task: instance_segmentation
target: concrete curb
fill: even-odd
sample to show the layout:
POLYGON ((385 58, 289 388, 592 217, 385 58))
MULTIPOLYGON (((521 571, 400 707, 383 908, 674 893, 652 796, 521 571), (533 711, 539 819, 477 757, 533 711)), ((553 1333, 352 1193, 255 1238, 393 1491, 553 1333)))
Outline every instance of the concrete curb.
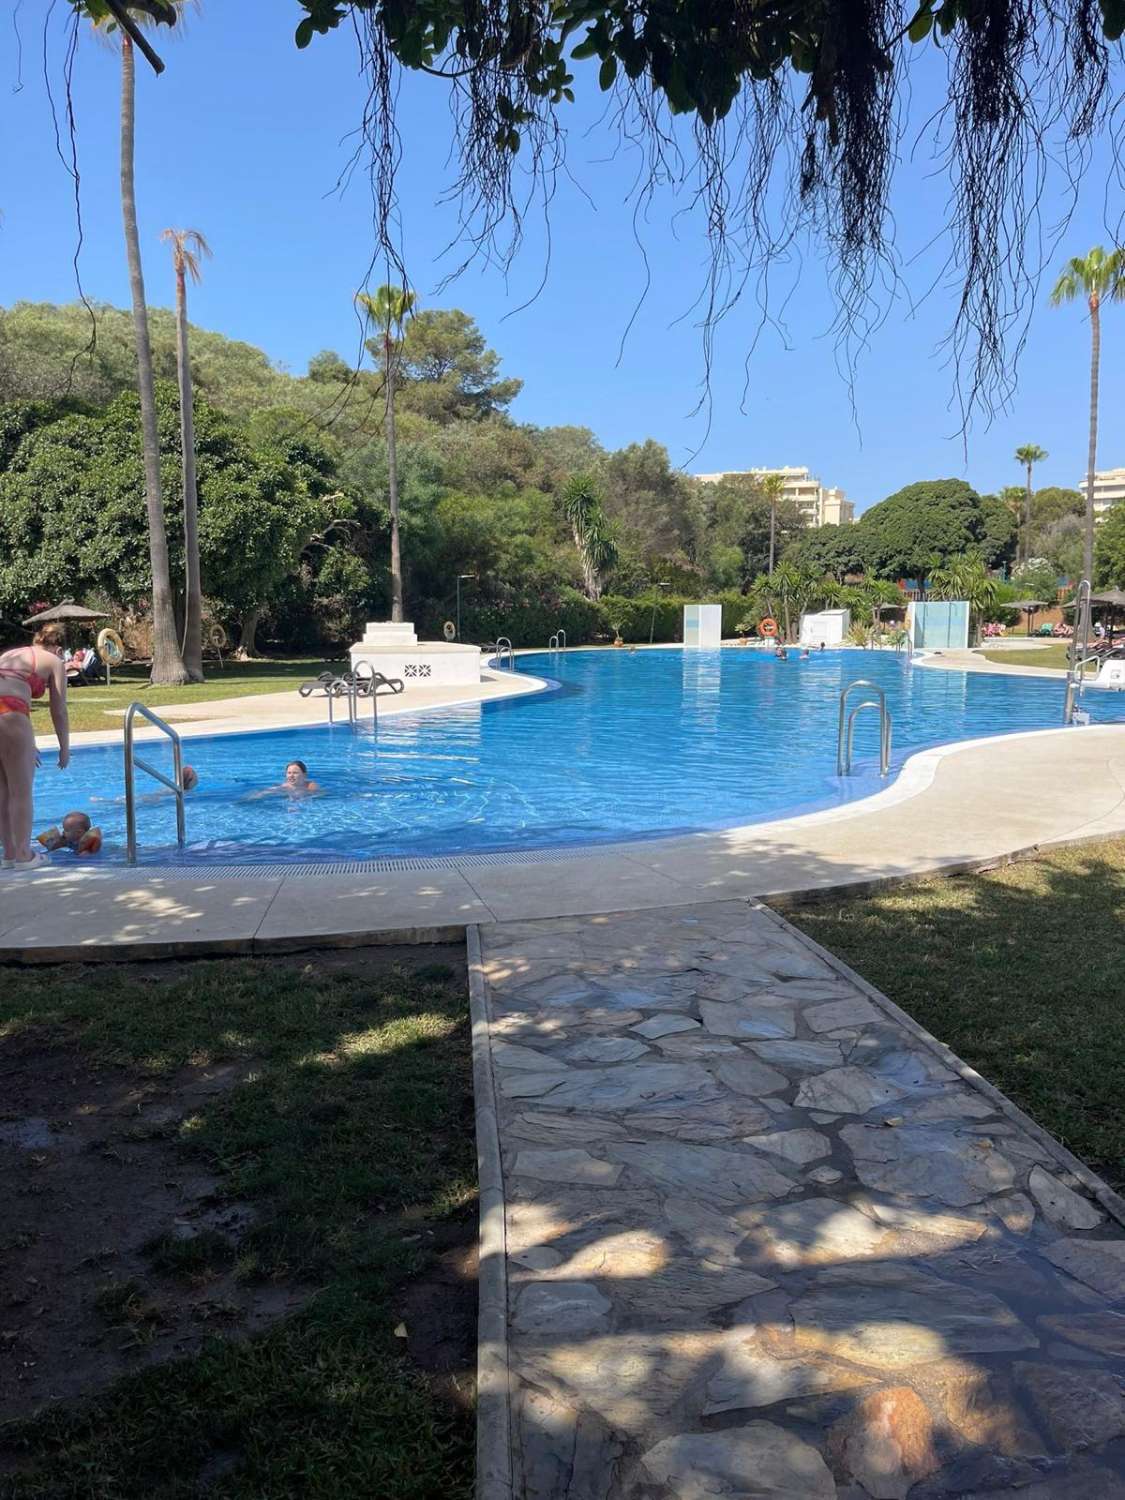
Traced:
POLYGON ((514 1500, 514 1490, 508 1328, 506 1214, 491 1046, 491 1017, 487 984, 483 972, 479 926, 466 927, 480 1213, 478 1295, 477 1457, 475 1494, 478 1500, 514 1500))
POLYGON ((268 938, 242 937, 222 939, 200 938, 124 943, 77 944, 53 947, 0 947, 0 965, 98 964, 240 956, 266 956, 324 949, 345 949, 369 946, 408 946, 462 942, 466 931, 465 924, 442 924, 430 926, 361 930, 343 933, 291 935, 268 938))
POLYGON ((996 1109, 1024 1131, 1065 1171, 1074 1175, 1107 1213, 1125 1227, 1125 1200, 1104 1182, 1050 1134, 948 1047, 842 960, 792 924, 762 901, 756 899, 749 902, 751 909, 762 913, 862 992, 874 1005, 907 1030, 949 1069, 957 1073, 962 1081, 983 1095, 996 1109))

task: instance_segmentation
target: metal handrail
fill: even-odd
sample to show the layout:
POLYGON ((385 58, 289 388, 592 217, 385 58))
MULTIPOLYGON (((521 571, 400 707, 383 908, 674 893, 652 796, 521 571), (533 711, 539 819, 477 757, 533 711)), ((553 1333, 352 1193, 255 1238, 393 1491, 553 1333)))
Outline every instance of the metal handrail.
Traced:
POLYGON ((1082 579, 1076 589, 1074 604, 1074 631, 1067 674, 1063 722, 1067 726, 1074 724, 1076 711, 1084 689, 1088 656, 1088 641, 1092 614, 1091 584, 1089 579, 1082 579))
POLYGON ((513 647, 510 638, 504 637, 499 637, 496 642, 495 653, 500 669, 503 670, 503 658, 507 655, 510 670, 514 672, 517 670, 513 647))
POLYGON ((892 734, 892 717, 886 705, 885 690, 878 684, 868 679, 857 679, 848 684, 840 693, 837 752, 837 775, 851 774, 854 740, 854 720, 861 710, 868 708, 877 708, 880 718, 880 777, 887 777, 889 770, 892 734), (870 689, 878 698, 866 698, 847 712, 847 704, 850 693, 857 688, 870 689))
POLYGON ((567 634, 565 628, 560 627, 556 634, 560 645, 560 649, 565 650, 567 649, 567 634))
POLYGON ((124 727, 124 755, 127 861, 131 865, 135 865, 137 856, 135 782, 134 769, 139 768, 172 791, 176 800, 177 824, 177 846, 182 849, 185 843, 185 823, 182 748, 180 736, 174 729, 144 704, 134 700, 127 709, 124 727), (139 713, 172 741, 174 779, 168 778, 165 774, 136 755, 134 747, 134 719, 139 713))
POLYGON ((557 632, 549 636, 548 649, 553 652, 557 652, 559 649, 559 636, 557 632))

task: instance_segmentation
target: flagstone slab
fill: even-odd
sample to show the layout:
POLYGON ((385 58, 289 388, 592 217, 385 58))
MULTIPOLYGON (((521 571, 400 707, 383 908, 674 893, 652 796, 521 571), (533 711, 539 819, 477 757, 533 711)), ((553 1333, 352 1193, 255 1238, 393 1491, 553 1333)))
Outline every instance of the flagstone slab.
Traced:
POLYGON ((704 1026, 712 1035, 759 1040, 793 1038, 796 1033, 796 1008, 783 1004, 752 1007, 700 999, 700 1010, 704 1026))
POLYGON ((1125 1298, 1125 1239, 1092 1239, 1067 1238, 1046 1246, 1044 1252, 1054 1265, 1113 1301, 1125 1298))
POLYGON ((613 1063, 626 1062, 649 1053, 650 1049, 642 1042, 636 1039, 623 1036, 594 1036, 569 1046, 565 1050, 566 1060, 571 1063, 613 1063))
POLYGON ((920 1198, 934 1198, 952 1206, 965 1206, 1016 1186, 1017 1174, 1011 1162, 986 1139, 962 1135, 934 1126, 892 1128, 854 1124, 842 1127, 840 1137, 850 1149, 858 1178, 867 1186, 881 1191, 920 1198))
POLYGON ((847 1276, 826 1278, 823 1284, 795 1299, 791 1306, 796 1346, 878 1369, 897 1370, 954 1354, 981 1354, 1037 1348, 1039 1339, 999 1297, 907 1266, 885 1265, 847 1268, 847 1276))
POLYGON ((862 997, 853 995, 830 1003, 807 1006, 803 1012, 802 1019, 812 1031, 818 1033, 846 1027, 860 1026, 884 1020, 882 1014, 868 1001, 862 997))
POLYGON ((697 1031, 701 1023, 689 1016, 668 1013, 654 1015, 630 1027, 642 1037, 653 1040, 682 1032, 697 1031))
POLYGON ((661 1141, 636 1144, 611 1143, 606 1151, 613 1161, 625 1165, 644 1178, 675 1188, 692 1190, 705 1201, 736 1204, 783 1196, 795 1190, 795 1182, 749 1152, 742 1154, 706 1145, 661 1141))
POLYGON ((511 1074, 501 1080, 501 1092, 509 1098, 538 1097, 542 1106, 549 1108, 598 1112, 698 1103, 720 1098, 722 1091, 710 1074, 698 1064, 690 1062, 667 1062, 658 1064, 637 1064, 627 1069, 588 1069, 561 1075, 557 1072, 511 1074))
POLYGON ((738 1429, 713 1433, 687 1433, 665 1439, 645 1453, 642 1462, 652 1479, 664 1485, 680 1500, 716 1500, 720 1496, 742 1497, 746 1500, 836 1500, 837 1488, 820 1453, 810 1444, 783 1427, 758 1420, 738 1429))
POLYGON ((772 1132, 746 1138, 745 1144, 764 1152, 781 1157, 798 1165, 803 1165, 828 1155, 831 1149, 831 1143, 828 1137, 815 1130, 798 1128, 793 1130, 772 1132))
POLYGON ((893 1083, 879 1078, 864 1068, 845 1066, 803 1079, 795 1099, 797 1107, 855 1114, 865 1114, 877 1107, 895 1103, 904 1097, 906 1092, 893 1083))
POLYGON ((592 1156, 587 1151, 575 1149, 521 1151, 516 1155, 512 1170, 516 1176, 540 1179, 544 1181, 612 1186, 621 1177, 621 1168, 592 1156))
POLYGON ((751 1049, 754 1053, 765 1061, 777 1067, 806 1073, 823 1071, 843 1066, 843 1053, 838 1043, 832 1042, 805 1040, 766 1040, 753 1043, 751 1049))
POLYGON ((1068 1187, 1058 1178, 1037 1165, 1029 1173, 1028 1188, 1031 1196, 1049 1220, 1064 1227, 1076 1230, 1092 1229, 1104 1221, 1104 1216, 1090 1201, 1068 1187))
POLYGON ((520 1332, 532 1334, 557 1333, 572 1336, 587 1333, 594 1329, 600 1329, 606 1324, 612 1303, 591 1283, 573 1282, 533 1282, 517 1295, 512 1325, 520 1332))

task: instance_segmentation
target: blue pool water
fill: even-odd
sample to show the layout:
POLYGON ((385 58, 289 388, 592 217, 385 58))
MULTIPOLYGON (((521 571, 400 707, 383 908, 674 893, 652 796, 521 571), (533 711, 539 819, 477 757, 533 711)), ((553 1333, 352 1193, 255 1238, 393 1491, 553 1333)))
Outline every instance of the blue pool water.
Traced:
MULTIPOLYGON (((384 718, 376 734, 337 726, 186 740, 185 759, 199 771, 200 787, 187 800, 188 850, 176 855, 173 800, 165 794, 146 795, 137 817, 142 859, 235 863, 415 857, 600 843, 736 825, 833 805, 878 791, 875 714, 861 716, 856 737, 858 774, 842 780, 834 774, 839 689, 859 676, 883 685, 894 720, 893 766, 923 747, 969 738, 1060 725, 1063 702, 1062 681, 926 670, 888 653, 837 651, 783 662, 751 650, 715 651, 589 652, 521 658, 520 669, 557 680, 557 691, 502 702, 384 718), (320 797, 251 799, 250 794, 282 779, 286 761, 301 758, 325 791, 320 797)), ((124 840, 121 752, 117 747, 76 748, 67 774, 49 765, 38 775, 36 828, 58 821, 72 807, 86 808, 107 835, 106 860, 120 859, 124 840)), ((1125 695, 1090 691, 1084 701, 1096 719, 1125 719, 1125 695)), ((168 767, 171 754, 161 745, 140 752, 168 767)), ((157 785, 138 776, 139 791, 157 785)))

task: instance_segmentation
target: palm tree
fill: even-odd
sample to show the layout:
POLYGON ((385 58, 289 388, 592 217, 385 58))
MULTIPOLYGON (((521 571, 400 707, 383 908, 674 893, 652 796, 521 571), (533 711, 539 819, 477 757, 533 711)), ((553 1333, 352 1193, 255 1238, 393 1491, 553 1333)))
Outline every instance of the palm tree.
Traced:
POLYGON ((776 547, 776 531, 777 505, 783 494, 784 484, 783 476, 777 473, 764 475, 762 484, 769 506, 770 527, 769 534, 769 558, 768 571, 771 575, 775 569, 776 547))
POLYGON ((1032 498, 1032 474, 1033 466, 1046 460, 1049 456, 1047 451, 1035 444, 1025 444, 1015 449, 1014 460, 1025 466, 1026 476, 1025 503, 1024 510, 1023 525, 1018 534, 1020 539, 1017 543, 1017 563, 1027 563, 1030 558, 1030 545, 1032 498))
POLYGON ((187 276, 197 285, 200 279, 200 259, 212 256, 207 242, 198 230, 165 229, 160 238, 171 245, 176 286, 177 342, 177 367, 179 389, 183 480, 185 557, 185 611, 182 649, 185 668, 191 681, 204 681, 202 653, 202 600, 198 532, 198 504, 196 476, 193 408, 186 293, 187 276))
POLYGON ((968 602, 970 641, 976 639, 983 618, 996 604, 999 587, 997 579, 990 574, 981 557, 975 554, 968 554, 951 560, 946 566, 935 568, 930 575, 928 592, 936 600, 963 600, 968 602))
POLYGON ((1086 507, 1083 564, 1083 577, 1092 580, 1094 540, 1094 478, 1096 467, 1100 349, 1100 308, 1103 300, 1125 300, 1125 250, 1116 249, 1109 253, 1099 246, 1091 249, 1085 257, 1072 258, 1058 280, 1051 294, 1051 304, 1057 306, 1069 303, 1084 295, 1089 309, 1091 326, 1091 365, 1089 435, 1086 486, 1086 507))
POLYGON ((575 545, 582 565, 585 591, 590 599, 596 602, 601 596, 601 576, 617 562, 618 550, 615 532, 605 512, 601 490, 593 476, 587 473, 577 473, 569 479, 563 489, 562 500, 564 514, 571 527, 575 545))
POLYGON ((153 366, 137 220, 135 188, 135 42, 137 20, 155 20, 174 25, 181 0, 114 0, 111 6, 103 0, 90 0, 85 9, 97 28, 107 33, 119 33, 121 54, 120 187, 137 359, 152 590, 152 662, 150 679, 154 684, 179 685, 188 680, 176 631, 161 481, 153 366))
POLYGON ((395 377, 404 324, 415 305, 415 294, 403 287, 383 285, 373 295, 360 293, 356 299, 378 331, 378 339, 368 341, 368 348, 382 360, 385 394, 385 427, 388 455, 388 481, 390 524, 392 601, 391 620, 396 623, 403 621, 403 590, 399 526, 398 482, 394 399, 395 377))

